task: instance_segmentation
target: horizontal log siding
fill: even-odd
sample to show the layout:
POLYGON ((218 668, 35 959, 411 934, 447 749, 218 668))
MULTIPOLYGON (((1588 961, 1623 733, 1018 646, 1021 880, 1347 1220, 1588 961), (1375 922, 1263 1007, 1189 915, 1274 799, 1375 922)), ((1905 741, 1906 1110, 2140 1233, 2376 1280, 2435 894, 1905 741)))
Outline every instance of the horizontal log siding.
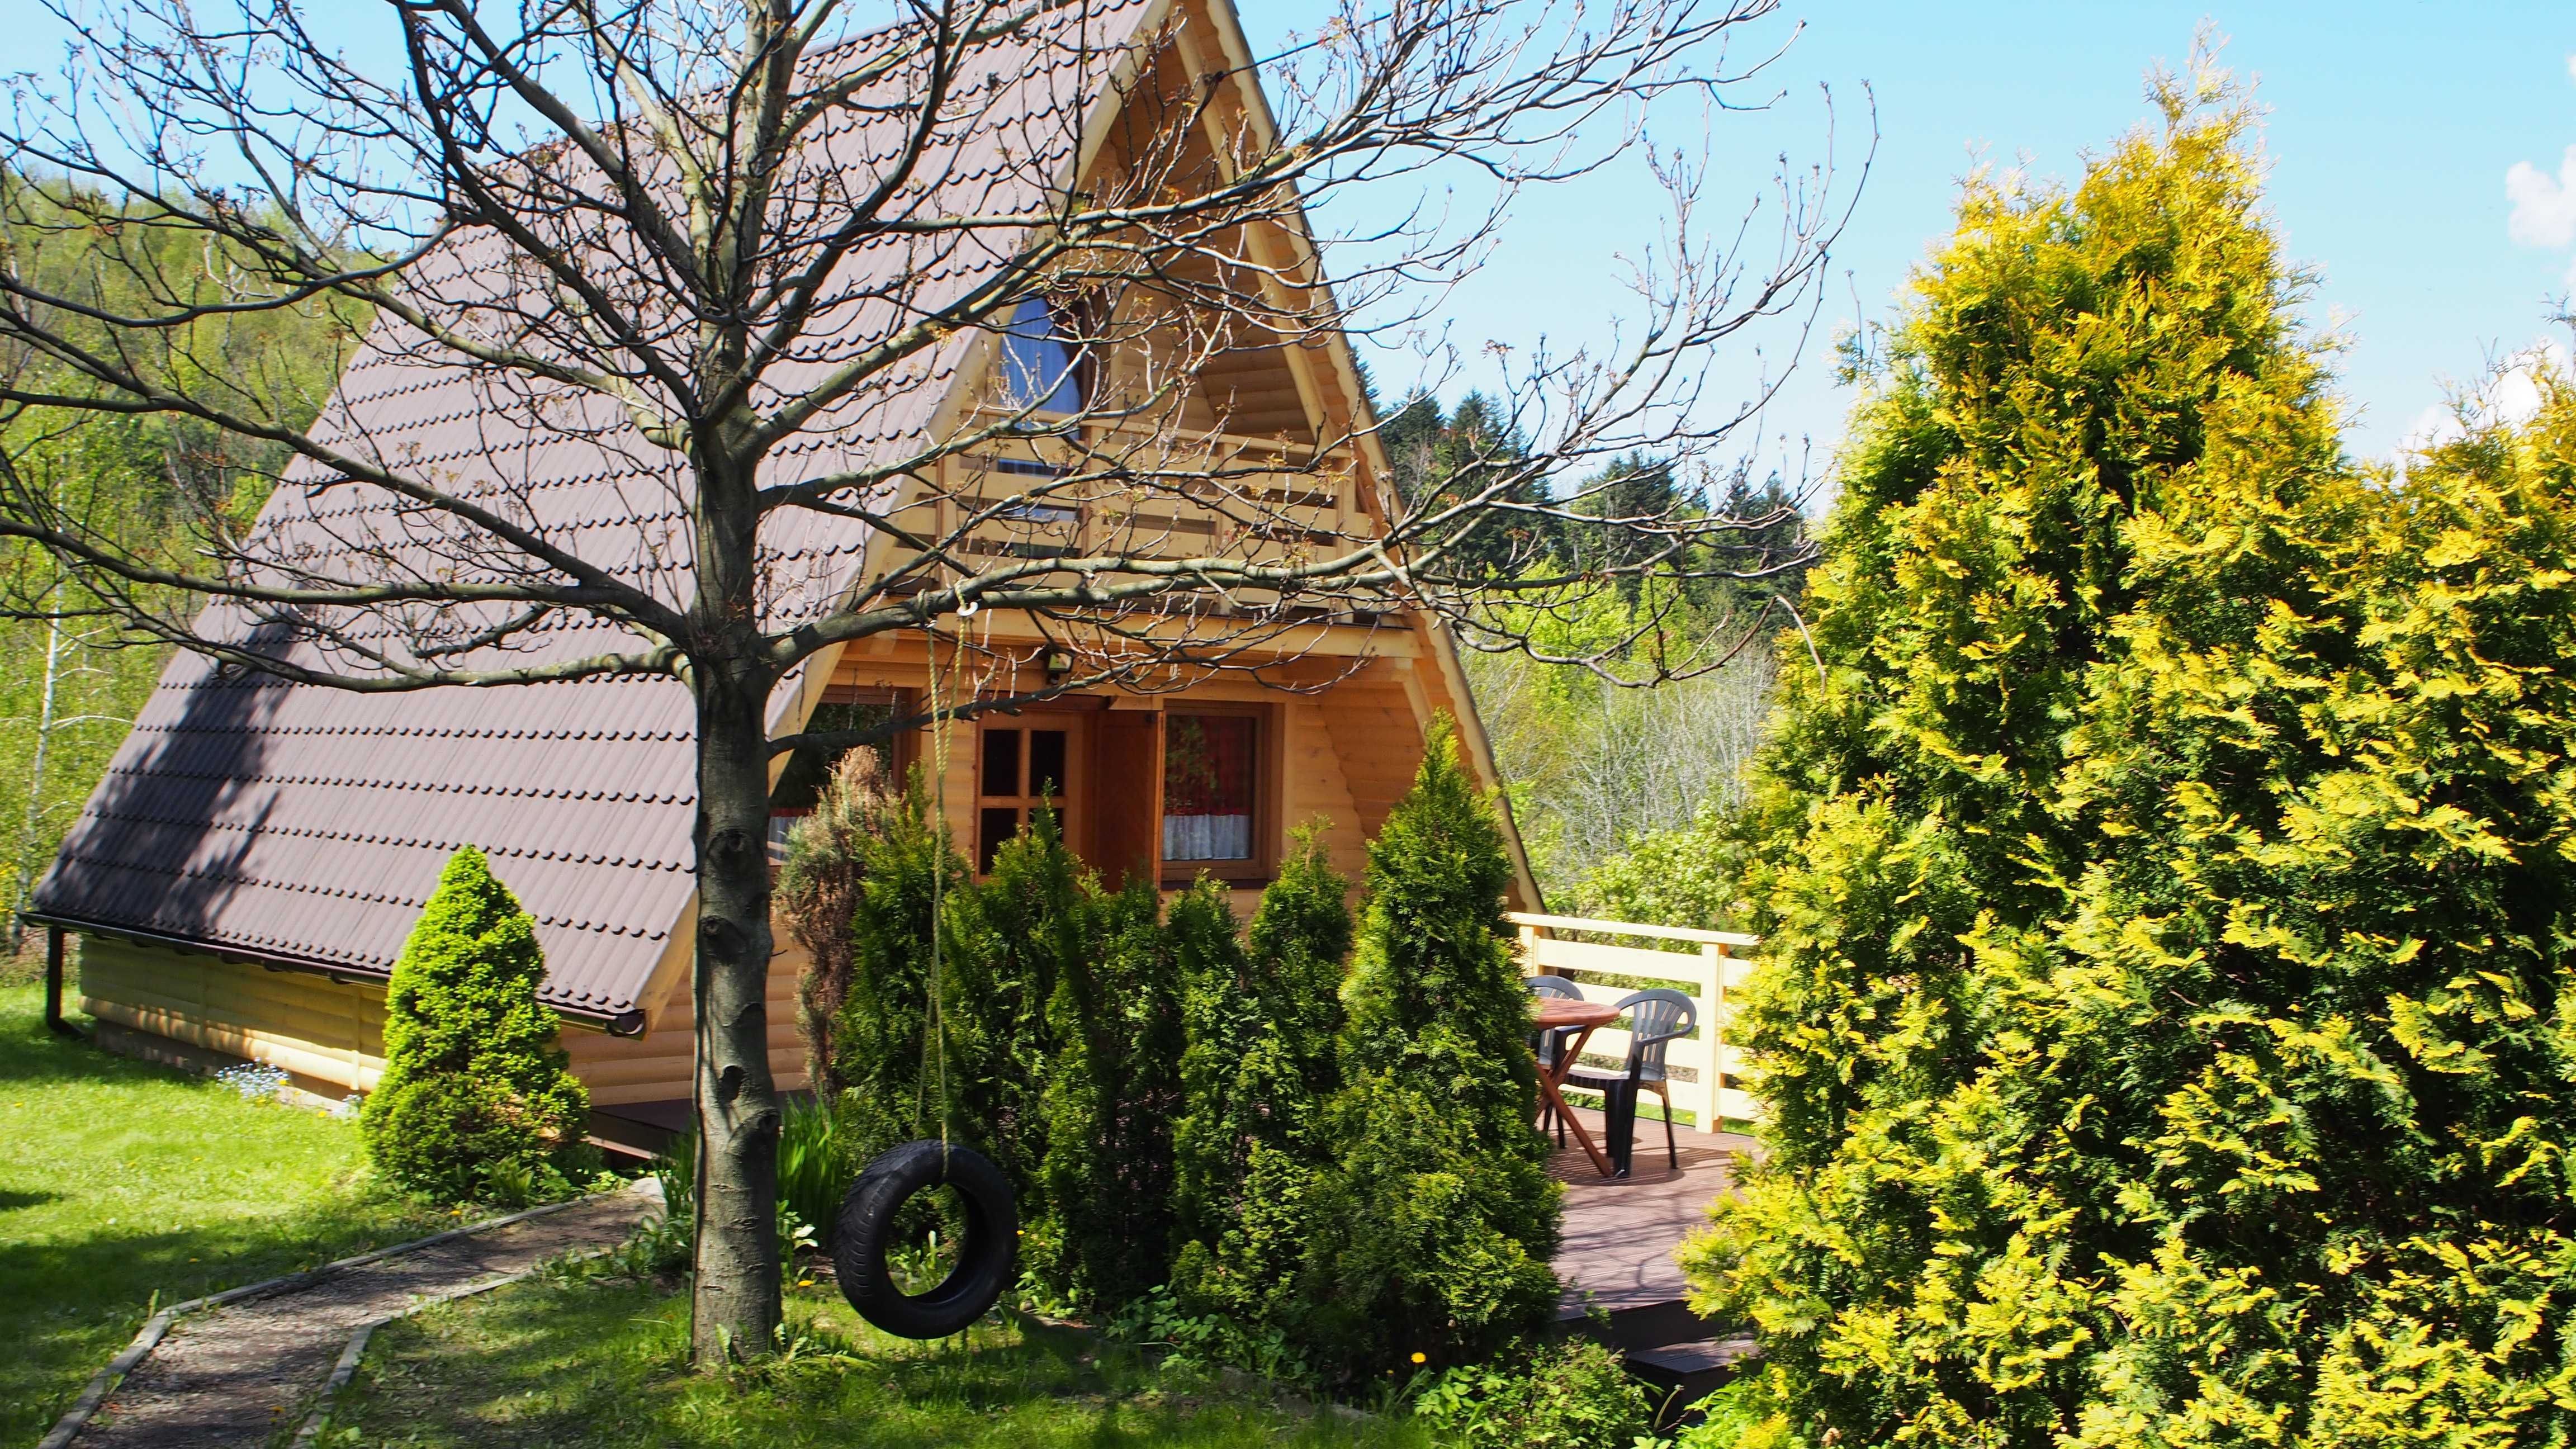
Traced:
MULTIPOLYGON (((278 1066, 296 1076, 345 1090, 372 1091, 383 1072, 384 995, 381 985, 330 979, 93 935, 81 944, 79 1007, 96 1018, 180 1042, 278 1066)), ((685 981, 638 1038, 567 1026, 558 1038, 598 1105, 686 1099, 690 1094, 693 1013, 685 981)), ((805 955, 791 948, 774 959, 769 994, 771 1061, 782 1088, 801 1089, 806 1083, 802 1043, 796 1025, 795 988, 805 955)))
POLYGON ((336 983, 319 975, 280 970, 101 936, 84 937, 80 955, 80 1008, 96 1018, 188 1044, 274 1065, 295 1075, 348 1090, 372 1090, 382 1072, 383 993, 381 987, 357 982, 336 983))
MULTIPOLYGON (((685 952, 678 955, 679 979, 640 1037, 617 1037, 594 1031, 566 1031, 562 1039, 596 1106, 682 1100, 691 1097, 694 1010, 685 952)), ((767 997, 767 1033, 771 1069, 781 1090, 803 1090, 808 1084, 803 1043, 797 1024, 796 988, 808 956, 792 943, 783 922, 775 923, 778 948, 772 959, 767 997)))

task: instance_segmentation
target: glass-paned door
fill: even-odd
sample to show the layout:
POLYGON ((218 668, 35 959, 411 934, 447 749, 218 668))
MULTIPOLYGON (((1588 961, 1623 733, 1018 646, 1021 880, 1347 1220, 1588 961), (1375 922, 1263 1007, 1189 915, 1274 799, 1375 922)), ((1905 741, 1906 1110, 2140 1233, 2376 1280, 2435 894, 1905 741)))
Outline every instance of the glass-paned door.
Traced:
POLYGON ((1034 810, 1053 810, 1065 839, 1072 840, 1077 808, 1081 719, 1075 715, 982 725, 979 730, 976 829, 977 872, 989 873, 1001 845, 1030 823, 1034 810))

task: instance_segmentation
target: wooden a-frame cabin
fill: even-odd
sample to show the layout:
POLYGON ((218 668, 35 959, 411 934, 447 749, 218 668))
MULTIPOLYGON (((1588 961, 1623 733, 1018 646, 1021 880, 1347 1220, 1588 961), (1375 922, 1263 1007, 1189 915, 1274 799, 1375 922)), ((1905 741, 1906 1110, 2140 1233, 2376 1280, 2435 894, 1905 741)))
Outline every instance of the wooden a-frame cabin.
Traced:
MULTIPOLYGON (((29 905, 31 920, 79 940, 77 999, 111 1047, 198 1065, 244 1058, 278 1065, 316 1094, 369 1090, 380 1072, 385 981, 445 861, 461 845, 478 845, 537 920, 550 971, 540 998, 559 1013, 602 1140, 650 1148, 683 1121, 691 1077, 693 718, 683 685, 648 678, 367 695, 237 673, 185 654, 173 661, 29 905)), ((899 765, 947 764, 939 786, 956 839, 981 860, 1041 805, 1058 810, 1076 851, 1112 879, 1142 871, 1169 888, 1206 872, 1250 898, 1300 827, 1319 826, 1337 866, 1357 879, 1368 840, 1412 778, 1433 716, 1452 715, 1468 765, 1489 787, 1499 782, 1446 629, 1428 616, 1323 617, 1265 642, 1267 670, 1219 672, 1173 692, 1084 692, 898 745, 899 765)), ((1232 349, 1200 371, 1183 420, 1229 459, 1276 458, 1286 470, 1268 503, 1344 533, 1384 522, 1377 493, 1386 475, 1348 344, 1335 334, 1306 344, 1232 349), (1315 468, 1319 439, 1363 439, 1315 468)), ((817 657, 778 692, 774 736, 873 710, 918 710, 932 688, 1024 689, 1056 660, 1029 619, 991 610, 947 625, 937 646, 915 631, 875 636, 817 657), (979 664, 963 670, 952 652, 963 631, 979 664)), ((1086 13, 1125 29, 1125 65, 1221 79, 1208 124, 1268 124, 1228 0, 1113 0, 1086 13)), ((333 404, 373 435, 436 457, 442 437, 485 422, 373 340, 343 377, 333 404)), ((1007 336, 961 336, 915 386, 908 426, 946 436, 993 401, 1007 336)), ((1072 103, 1086 112, 1066 164, 1077 177, 1117 160, 1116 87, 1085 83, 1070 97, 1006 44, 986 64, 1027 69, 1021 116, 1072 103)), ((1008 494, 1011 478, 1045 473, 1056 439, 1011 438, 941 463, 948 498, 1008 494)), ((804 1083, 793 995, 803 960, 782 931, 768 999, 771 1060, 783 1088, 804 1083)), ((613 467, 551 442, 549 486, 581 508, 622 507, 613 467)), ((852 522, 844 536, 804 542, 849 581, 890 566, 892 542, 852 522)), ((1046 530, 1091 526, 1066 510, 1030 509, 989 526, 990 551, 1043 546, 1046 530)), ((805 804, 829 761, 795 755, 778 761, 775 836, 805 804)), ((1178 506, 1156 524, 1201 549, 1222 524, 1178 506)), ((1293 265, 1304 237, 1285 224, 1250 240, 1293 265)), ((1518 864, 1513 906, 1540 908, 1525 862, 1518 864)))

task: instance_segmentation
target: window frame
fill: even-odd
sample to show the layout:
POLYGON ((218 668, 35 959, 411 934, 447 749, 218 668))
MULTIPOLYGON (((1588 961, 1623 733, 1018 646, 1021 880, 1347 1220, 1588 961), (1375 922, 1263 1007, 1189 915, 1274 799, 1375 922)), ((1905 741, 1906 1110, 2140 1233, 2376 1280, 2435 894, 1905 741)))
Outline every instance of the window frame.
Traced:
MULTIPOLYGON (((1096 389, 1096 360, 1089 349, 1068 336, 1068 326, 1079 326, 1079 312, 1059 305, 1044 295, 1031 294, 1015 302, 1007 319, 995 329, 991 392, 1000 410, 1029 413, 1033 426, 1039 418, 1077 417, 1089 408, 1096 389), (1046 398, 1021 397, 1016 374, 1023 370, 1014 354, 1015 342, 1060 349, 1068 365, 1046 398), (1058 407, 1055 403, 1069 391, 1071 407, 1058 407), (1042 320, 1043 329, 1031 327, 1042 320)), ((1045 379, 1032 376, 1027 380, 1033 385, 1045 379)))
POLYGON ((983 826, 986 810, 1008 808, 1020 813, 1013 834, 1027 825, 1026 811, 1043 806, 1053 808, 1068 849, 1080 858, 1082 837, 1071 832, 1088 830, 1091 807, 1088 712, 1081 709, 1032 709, 977 717, 973 722, 972 799, 965 818, 968 863, 976 880, 986 878, 983 826), (1048 797, 1028 791, 1033 730, 1058 730, 1065 734, 1066 755, 1060 793, 1048 797), (1018 733, 1016 767, 1018 791, 1010 794, 994 794, 986 790, 986 734, 1000 729, 1018 733))
POLYGON ((1164 801, 1153 826, 1160 883, 1165 889, 1186 888, 1202 875, 1240 887, 1263 886, 1276 877, 1280 854, 1280 763, 1284 732, 1277 706, 1253 702, 1176 699, 1166 703, 1159 735, 1163 776, 1156 781, 1158 800, 1166 791, 1169 767, 1172 721, 1178 716, 1216 716, 1250 718, 1253 722, 1251 855, 1239 860, 1172 860, 1161 855, 1163 820, 1168 813, 1168 801, 1164 801))

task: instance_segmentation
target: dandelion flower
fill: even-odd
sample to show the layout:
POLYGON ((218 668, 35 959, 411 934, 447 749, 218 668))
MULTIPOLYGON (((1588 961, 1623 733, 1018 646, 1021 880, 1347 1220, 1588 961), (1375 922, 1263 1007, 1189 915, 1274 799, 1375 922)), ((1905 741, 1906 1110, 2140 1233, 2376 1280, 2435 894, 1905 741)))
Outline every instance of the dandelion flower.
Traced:
POLYGON ((1427 1355, 1421 1351, 1416 1351, 1411 1354, 1411 1362, 1417 1365, 1423 1364, 1427 1362, 1427 1355))

